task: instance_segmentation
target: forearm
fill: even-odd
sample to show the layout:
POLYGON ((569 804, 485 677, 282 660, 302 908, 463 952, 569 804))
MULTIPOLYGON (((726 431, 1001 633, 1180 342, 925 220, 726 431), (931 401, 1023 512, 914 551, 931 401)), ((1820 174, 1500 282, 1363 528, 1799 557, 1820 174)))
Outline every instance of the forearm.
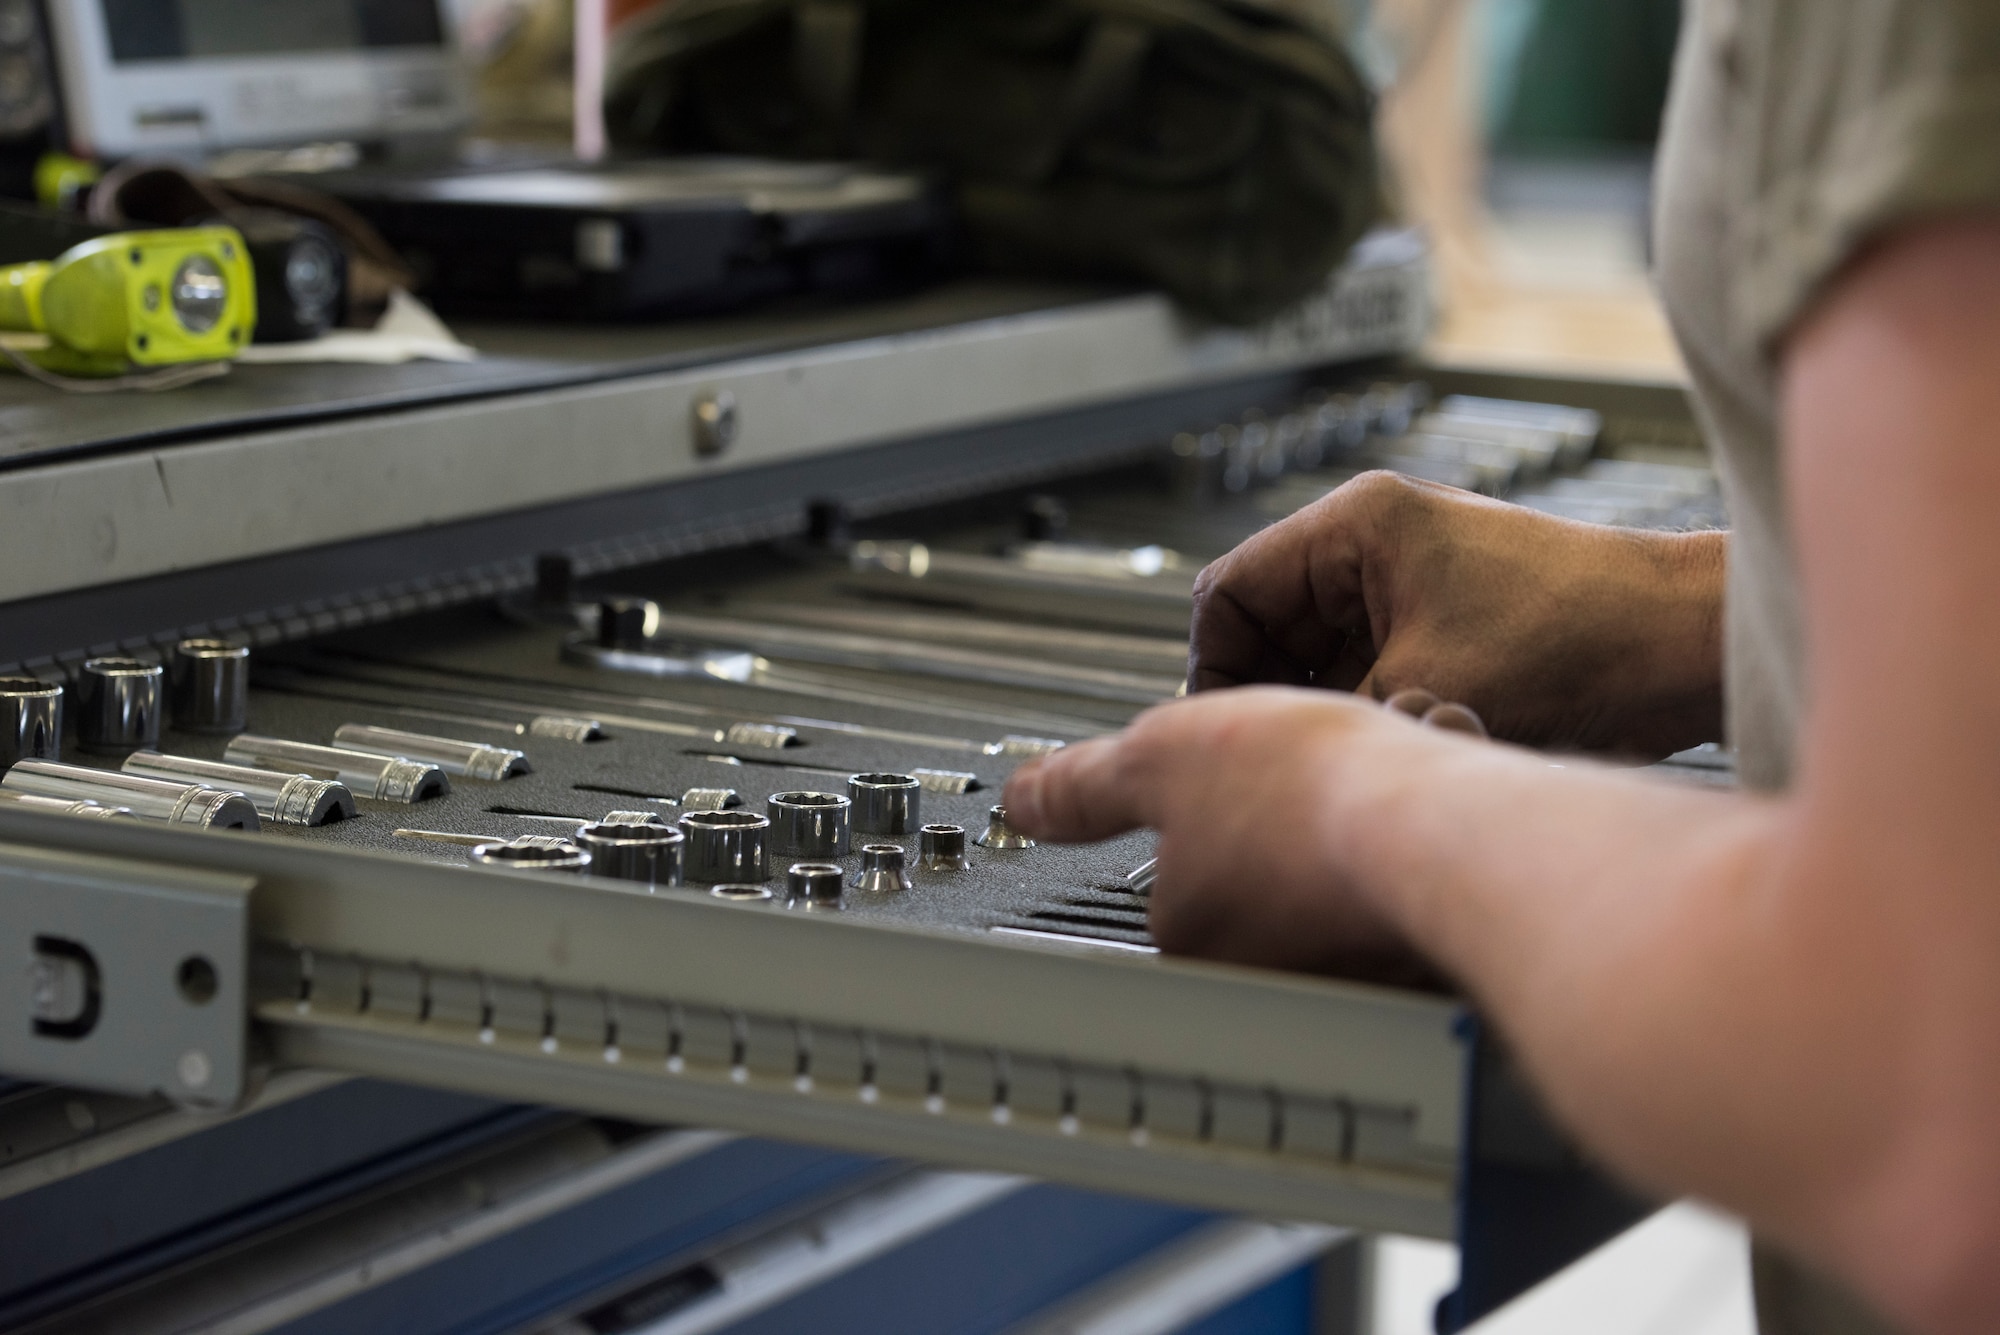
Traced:
MULTIPOLYGON (((1339 844, 1359 892, 1475 995, 1512 1041, 1563 1118, 1616 1167, 1644 1181, 1700 1191, 1748 1212, 1792 1211, 1824 1181, 1814 1164, 1858 1161, 1885 1120, 1856 1090, 1856 1070, 1828 1068, 1819 1051, 1796 1042, 1802 1022, 1859 1035, 1871 1027, 1869 988, 1827 986, 1855 946, 1818 919, 1792 871, 1793 814, 1774 801, 1691 790, 1586 766, 1555 767, 1532 753, 1459 744, 1408 729, 1370 729, 1344 755, 1323 840, 1339 844), (1745 1160, 1713 1138, 1716 1126, 1731 1127, 1731 1145, 1758 1144, 1761 1152, 1745 1160), (1818 960, 1798 963, 1799 943, 1829 937, 1818 960)), ((1849 1050, 1842 1066, 1890 1058, 1849 1050)))
POLYGON ((1323 838, 1341 843, 1355 889, 1473 993, 1515 1046, 1558 1113, 1603 1159, 1640 1182, 1715 1199, 1825 1265, 1872 1278, 1898 1314, 1938 1330, 1990 1330, 2000 1292, 1986 1259, 2000 1235, 2000 1149, 1994 1142, 1990 1021, 1996 992, 1989 949, 2000 910, 1968 913, 1982 883, 1949 828, 1922 834, 1837 784, 1784 800, 1706 793, 1586 766, 1557 769, 1531 753, 1473 746, 1403 730, 1369 730, 1345 755, 1323 838))

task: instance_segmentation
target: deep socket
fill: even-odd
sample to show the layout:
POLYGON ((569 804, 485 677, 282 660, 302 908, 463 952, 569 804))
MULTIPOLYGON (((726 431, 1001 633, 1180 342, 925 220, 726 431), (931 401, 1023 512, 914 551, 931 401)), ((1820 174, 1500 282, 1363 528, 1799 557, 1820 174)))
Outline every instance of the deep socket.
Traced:
POLYGON ((788 869, 786 881, 789 907, 816 910, 836 910, 842 907, 846 874, 839 865, 830 863, 803 862, 794 864, 788 869))
POLYGON ((170 691, 174 726, 179 730, 203 733, 239 733, 247 727, 248 715, 249 648, 226 640, 201 638, 179 641, 170 660, 170 691))
POLYGON ((89 752, 118 753, 157 747, 160 738, 164 671, 160 665, 123 657, 102 657, 85 660, 76 677, 78 743, 89 752))
POLYGON ((59 760, 63 718, 63 691, 61 687, 27 676, 0 677, 0 771, 23 759, 59 760))
POLYGON ((771 795, 767 802, 773 854, 817 859, 846 856, 850 846, 850 801, 844 796, 819 792, 791 791, 771 795))
POLYGON ((863 773, 848 778, 848 795, 851 805, 853 829, 862 833, 899 835, 913 832, 920 823, 922 787, 918 778, 907 774, 883 773, 863 773))
POLYGON ((873 894, 888 894, 910 890, 912 883, 907 871, 905 849, 897 844, 871 843, 863 846, 861 852, 862 866, 854 884, 856 891, 873 894))
POLYGON ((444 771, 433 764, 363 752, 243 733, 229 741, 224 758, 231 763, 286 773, 304 773, 320 778, 338 780, 359 797, 407 804, 444 796, 450 792, 450 782, 444 771))
POLYGON ((740 807, 743 801, 736 790, 728 788, 689 788, 683 792, 678 804, 684 812, 699 811, 718 811, 740 807))
POLYGON ((768 879, 766 860, 766 837, 771 825, 765 817, 743 810, 688 811, 679 822, 686 839, 683 849, 683 880, 693 884, 758 883, 768 879))
POLYGON ((256 807, 261 818, 283 825, 313 827, 355 817, 357 808, 351 790, 337 781, 319 779, 307 774, 285 774, 249 767, 140 750, 127 758, 122 766, 125 772, 168 781, 200 784, 243 793, 256 807))
POLYGON ((677 827, 651 824, 599 824, 582 826, 575 834, 575 842, 592 856, 591 873, 596 876, 627 881, 654 887, 669 887, 681 884, 684 835, 677 827))
POLYGON ((242 794, 205 785, 170 782, 117 772, 44 761, 21 761, 10 769, 0 783, 11 790, 38 796, 127 807, 139 818, 210 829, 259 830, 260 822, 254 805, 242 794))
POLYGON ((0 788, 0 805, 51 813, 102 819, 106 818, 133 819, 136 814, 127 806, 104 806, 94 800, 48 797, 0 788))
POLYGON ((336 729, 333 744, 353 750, 431 764, 449 774, 497 782, 532 771, 524 752, 485 744, 414 733, 371 725, 344 724, 336 729))

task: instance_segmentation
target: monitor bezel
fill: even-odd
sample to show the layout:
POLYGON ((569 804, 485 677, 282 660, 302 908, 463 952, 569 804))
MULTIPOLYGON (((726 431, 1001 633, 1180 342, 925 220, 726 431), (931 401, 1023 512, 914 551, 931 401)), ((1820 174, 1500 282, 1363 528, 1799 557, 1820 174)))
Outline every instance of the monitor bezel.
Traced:
POLYGON ((117 63, 112 56, 101 0, 48 0, 67 141, 80 156, 111 159, 138 156, 197 158, 228 150, 343 141, 377 144, 430 141, 464 132, 470 120, 470 92, 455 33, 453 7, 437 1, 445 40, 442 47, 383 48, 261 56, 237 56, 117 63))

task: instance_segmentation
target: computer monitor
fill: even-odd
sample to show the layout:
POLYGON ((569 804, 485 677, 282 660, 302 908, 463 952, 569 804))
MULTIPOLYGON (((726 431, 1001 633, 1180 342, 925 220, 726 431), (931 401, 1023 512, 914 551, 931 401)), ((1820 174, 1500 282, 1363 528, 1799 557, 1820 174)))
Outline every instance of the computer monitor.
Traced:
POLYGON ((447 13, 440 0, 49 0, 66 136, 76 151, 107 158, 143 155, 196 156, 232 149, 330 141, 391 142, 437 138, 463 129, 470 104, 447 13))

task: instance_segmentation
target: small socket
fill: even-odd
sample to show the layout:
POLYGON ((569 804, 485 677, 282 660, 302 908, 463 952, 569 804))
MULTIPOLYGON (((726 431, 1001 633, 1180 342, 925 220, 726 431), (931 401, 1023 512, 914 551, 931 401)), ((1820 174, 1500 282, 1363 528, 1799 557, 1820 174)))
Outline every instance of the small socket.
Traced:
POLYGON ((226 734, 241 733, 247 726, 250 649, 224 639, 187 639, 177 643, 171 660, 170 689, 174 727, 183 731, 226 734))
POLYGON ((861 870, 854 883, 854 888, 859 892, 871 894, 889 894, 910 890, 913 885, 906 869, 906 853, 904 847, 894 844, 873 843, 862 846, 861 854, 861 870))
POLYGON ((20 759, 59 760, 63 721, 63 692, 61 687, 32 677, 10 676, 0 678, 0 773, 20 759))
POLYGON ((1007 823, 1007 808, 1003 805, 997 805, 990 808, 988 829, 974 842, 985 848, 999 850, 1013 850, 1035 848, 1034 841, 1012 829, 1007 823))
POLYGON ((845 884, 845 871, 836 863, 803 862, 794 864, 788 869, 786 881, 789 907, 816 910, 836 910, 842 907, 845 884))
POLYGON ((658 605, 650 600, 639 598, 611 598, 598 603, 597 642, 604 649, 632 651, 644 650, 657 630, 660 612, 658 605))
POLYGON ((915 831, 920 824, 922 785, 914 775, 890 773, 865 773, 851 776, 848 781, 848 796, 851 803, 853 828, 863 834, 902 835, 915 831))
POLYGON ((934 824, 923 826, 920 835, 920 865, 923 870, 931 872, 957 872, 969 870, 970 864, 966 856, 966 832, 963 827, 949 824, 934 824))
POLYGON ((823 792, 791 791, 771 795, 767 802, 772 835, 772 852, 776 855, 820 859, 846 856, 849 852, 851 803, 847 797, 823 792))
POLYGON ((161 666, 126 657, 103 657, 85 660, 78 674, 76 688, 78 711, 77 726, 80 745, 87 751, 113 754, 157 747, 160 738, 164 672, 161 666))

